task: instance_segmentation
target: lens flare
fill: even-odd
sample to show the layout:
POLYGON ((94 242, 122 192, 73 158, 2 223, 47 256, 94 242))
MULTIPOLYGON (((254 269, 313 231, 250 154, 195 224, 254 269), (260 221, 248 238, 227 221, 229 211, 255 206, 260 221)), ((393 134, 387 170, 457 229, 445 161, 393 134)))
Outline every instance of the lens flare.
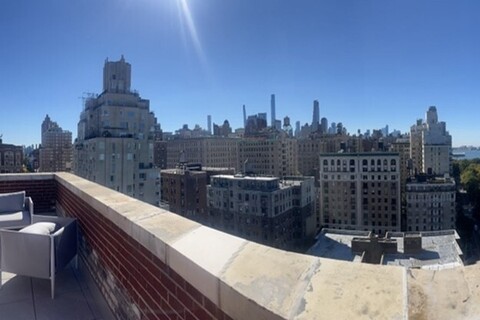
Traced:
POLYGON ((181 16, 182 20, 182 28, 184 24, 188 30, 188 33, 191 39, 195 52, 203 67, 206 68, 207 65, 205 55, 197 31, 194 21, 192 17, 191 11, 189 6, 187 0, 178 0, 180 7, 181 16))

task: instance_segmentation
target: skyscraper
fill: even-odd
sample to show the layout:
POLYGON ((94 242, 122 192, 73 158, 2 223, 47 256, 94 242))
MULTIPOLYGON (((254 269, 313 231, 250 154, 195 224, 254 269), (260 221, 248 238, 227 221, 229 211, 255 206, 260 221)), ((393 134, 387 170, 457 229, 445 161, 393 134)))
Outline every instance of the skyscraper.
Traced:
POLYGON ((323 117, 322 119, 321 117, 321 123, 320 130, 321 128, 321 133, 326 134, 328 130, 328 122, 327 118, 323 117))
POLYGON ((275 128, 275 123, 276 118, 275 109, 275 96, 273 93, 271 96, 271 122, 270 126, 273 128, 275 128))
POLYGON ((315 132, 319 130, 320 119, 319 108, 319 104, 318 100, 314 100, 313 104, 313 108, 312 127, 312 132, 315 132))
POLYGON ((211 136, 212 132, 212 119, 211 115, 208 115, 207 118, 208 132, 211 136))
POLYGON ((300 134, 301 126, 301 125, 300 121, 296 121, 295 126, 294 136, 298 138, 300 134))
POLYGON ((243 120, 244 130, 246 127, 247 123, 246 108, 244 104, 243 107, 243 120))
POLYGON ((137 92, 130 91, 131 67, 122 56, 121 60, 116 62, 105 61, 103 79, 103 91, 99 96, 94 95, 86 100, 84 110, 81 114, 78 126, 78 138, 75 144, 74 163, 74 171, 78 175, 144 201, 154 204, 158 204, 160 200, 160 170, 154 167, 154 141, 160 130, 156 119, 149 107, 149 100, 141 98, 137 92))

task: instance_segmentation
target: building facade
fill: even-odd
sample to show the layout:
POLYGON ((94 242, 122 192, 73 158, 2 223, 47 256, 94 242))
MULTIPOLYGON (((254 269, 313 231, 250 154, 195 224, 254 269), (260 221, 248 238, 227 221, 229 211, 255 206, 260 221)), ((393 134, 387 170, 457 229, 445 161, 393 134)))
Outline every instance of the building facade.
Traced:
POLYGON ((456 188, 455 181, 450 178, 437 178, 424 181, 416 181, 408 182, 406 186, 406 211, 407 231, 433 231, 440 230, 455 229, 455 223, 456 211, 455 207, 456 195, 456 188))
POLYGON ((197 170, 191 170, 185 165, 175 169, 166 169, 161 171, 161 182, 162 190, 161 194, 162 202, 168 204, 169 210, 176 213, 201 223, 205 223, 207 219, 207 206, 206 199, 207 175, 205 171, 197 170))
POLYGON ((400 231, 401 225, 400 180, 400 159, 398 153, 382 152, 372 152, 368 153, 348 153, 320 154, 319 195, 320 219, 322 226, 335 229, 341 229, 373 231, 378 234, 383 234, 388 231, 400 231))
POLYGON ((154 143, 160 129, 155 117, 149 106, 149 101, 141 98, 137 92, 131 91, 130 86, 131 66, 122 57, 120 61, 112 62, 106 61, 104 68, 104 82, 103 92, 99 95, 93 95, 86 100, 84 110, 81 114, 78 126, 78 137, 75 144, 74 157, 74 172, 80 176, 149 203, 156 205, 160 204, 160 170, 154 167, 154 143))
POLYGON ((162 169, 166 169, 167 167, 167 141, 160 140, 156 140, 154 143, 154 163, 155 167, 162 169))
POLYGON ((207 195, 209 214, 209 226, 264 244, 279 248, 294 248, 300 246, 314 236, 315 231, 314 202, 314 177, 290 177, 283 179, 272 177, 252 177, 237 175, 219 175, 211 177, 211 184, 207 189, 207 195))
POLYGON ((72 141, 72 132, 64 130, 55 122, 53 122, 47 114, 41 126, 41 145, 39 151, 39 171, 46 172, 71 171, 72 167, 73 148, 72 141))
POLYGON ((236 167, 239 172, 257 175, 264 175, 277 177, 281 177, 298 175, 297 139, 279 137, 277 138, 244 138, 239 142, 238 161, 236 167))
POLYGON ((442 176, 451 172, 450 156, 452 144, 452 137, 446 129, 446 122, 438 122, 438 116, 436 106, 431 106, 426 113, 425 122, 421 120, 417 120, 416 124, 411 127, 410 134, 410 141, 411 149, 410 156, 412 160, 414 173, 417 174, 424 173, 430 175, 442 176))
POLYGON ((202 138, 175 139, 167 141, 167 168, 175 168, 178 162, 184 162, 199 163, 205 167, 237 168, 238 146, 240 139, 236 138, 214 137, 206 137, 202 138))
POLYGON ((17 146, 10 144, 4 144, 0 135, 0 173, 21 173, 23 169, 23 146, 17 146))
POLYGON ((407 180, 411 175, 411 171, 409 167, 410 151, 410 142, 408 138, 399 138, 391 144, 390 149, 391 152, 398 153, 400 158, 400 169, 401 189, 404 193, 407 180))

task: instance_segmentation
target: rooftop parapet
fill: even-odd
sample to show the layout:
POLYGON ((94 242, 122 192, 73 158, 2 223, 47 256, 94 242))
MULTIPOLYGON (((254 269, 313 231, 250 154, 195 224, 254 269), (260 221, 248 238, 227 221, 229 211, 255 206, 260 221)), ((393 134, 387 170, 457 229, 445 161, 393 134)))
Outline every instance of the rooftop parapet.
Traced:
POLYGON ((480 285, 480 266, 460 267, 441 271, 419 270, 406 271, 403 267, 351 263, 293 253, 267 247, 211 229, 162 209, 152 206, 68 173, 51 174, 28 174, 0 175, 0 192, 24 190, 32 197, 37 211, 50 210, 50 204, 60 213, 78 218, 82 237, 80 252, 115 314, 120 318, 137 319, 146 318, 209 319, 398 319, 476 319, 480 314, 480 291, 475 289, 480 285))

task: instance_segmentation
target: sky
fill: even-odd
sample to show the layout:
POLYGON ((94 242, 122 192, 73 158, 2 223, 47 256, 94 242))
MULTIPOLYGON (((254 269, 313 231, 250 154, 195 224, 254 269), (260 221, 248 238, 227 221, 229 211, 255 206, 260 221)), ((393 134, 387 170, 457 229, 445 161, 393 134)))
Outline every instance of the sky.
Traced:
POLYGON ((480 145, 480 18, 480 1, 419 0, 386 1, 329 0, 81 0, 3 1, 0 13, 0 129, 4 143, 28 145, 41 143, 40 128, 46 114, 76 138, 83 95, 102 92, 102 75, 105 58, 115 62, 123 55, 132 66, 132 89, 138 90, 142 98, 150 100, 150 107, 164 131, 175 131, 183 125, 207 127, 207 115, 212 115, 213 123, 222 124, 226 118, 234 129, 243 126, 242 105, 246 105, 247 115, 267 112, 270 120, 270 94, 276 94, 276 116, 278 120, 288 115, 292 122, 311 123, 314 99, 320 102, 320 117, 326 117, 329 122, 342 122, 350 133, 388 126, 404 132, 433 105, 437 106, 439 121, 445 121, 455 145, 480 145))

